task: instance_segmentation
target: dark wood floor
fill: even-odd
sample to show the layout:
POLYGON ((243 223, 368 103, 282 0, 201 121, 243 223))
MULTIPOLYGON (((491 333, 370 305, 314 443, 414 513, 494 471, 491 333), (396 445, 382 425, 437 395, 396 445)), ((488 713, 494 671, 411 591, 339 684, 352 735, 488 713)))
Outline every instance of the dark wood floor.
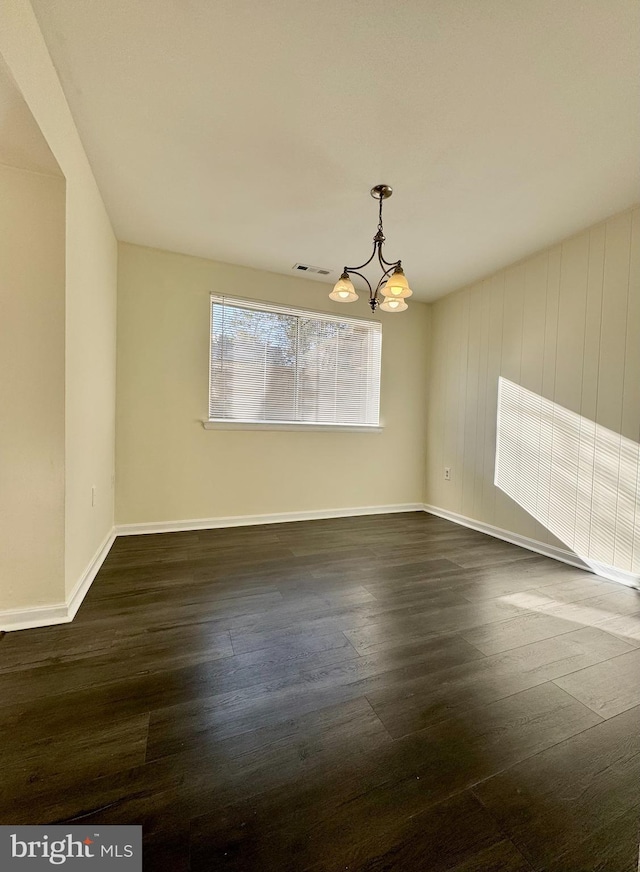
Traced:
POLYGON ((637 872, 640 811, 640 596, 633 591, 425 514, 414 513, 118 539, 73 624, 6 634, 0 640, 1 823, 142 823, 146 870, 368 870, 486 872, 637 872))

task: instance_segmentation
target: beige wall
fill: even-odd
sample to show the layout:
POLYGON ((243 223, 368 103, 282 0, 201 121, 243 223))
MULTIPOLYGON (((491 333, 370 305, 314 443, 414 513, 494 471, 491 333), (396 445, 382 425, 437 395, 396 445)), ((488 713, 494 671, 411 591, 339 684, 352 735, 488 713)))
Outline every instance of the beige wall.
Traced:
POLYGON ((104 206, 54 67, 28 0, 3 0, 0 53, 42 132, 66 179, 66 243, 65 404, 65 589, 69 595, 113 525, 113 486, 115 435, 115 354, 117 245, 104 206), (92 507, 91 490, 96 487, 96 505, 92 507))
POLYGON ((117 456, 117 523, 122 524, 400 504, 421 502, 424 471, 425 410, 419 399, 426 390, 428 338, 428 306, 416 303, 401 315, 383 315, 381 416, 385 425, 383 433, 219 430, 204 431, 201 421, 207 418, 209 317, 209 293, 216 292, 366 317, 369 310, 363 300, 348 308, 328 301, 328 285, 126 244, 119 245, 117 456))
POLYGON ((101 201, 91 180, 80 177, 75 185, 67 185, 66 406, 66 530, 65 543, 67 596, 71 592, 113 526, 114 520, 115 461, 116 312, 117 290, 117 245, 101 201), (92 506, 92 487, 95 487, 95 504, 92 506))
POLYGON ((427 450, 426 503, 544 542, 574 549, 581 555, 627 570, 640 571, 638 444, 640 437, 640 209, 621 214, 535 256, 434 303, 427 450), (500 376, 532 392, 536 412, 517 404, 519 423, 509 431, 510 421, 503 421, 505 443, 519 453, 510 468, 521 472, 507 488, 515 499, 494 485, 498 380, 500 376), (589 481, 588 469, 594 467, 594 451, 602 480, 589 481), (535 465, 535 495, 524 495, 535 465), (444 481, 444 467, 452 468, 452 481, 444 481))
POLYGON ((0 165, 0 397, 0 610, 64 602, 64 300, 65 192, 64 179, 0 165))

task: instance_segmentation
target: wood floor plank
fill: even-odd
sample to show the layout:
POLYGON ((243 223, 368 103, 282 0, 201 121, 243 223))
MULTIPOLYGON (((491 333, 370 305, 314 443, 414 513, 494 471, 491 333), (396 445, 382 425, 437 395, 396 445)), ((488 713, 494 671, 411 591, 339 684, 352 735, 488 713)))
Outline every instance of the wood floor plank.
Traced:
MULTIPOLYGON (((601 723, 476 786, 473 790, 536 869, 545 869, 558 858, 555 869, 573 869, 572 856, 583 854, 582 844, 601 828, 611 825, 622 815, 631 814, 640 823, 640 706, 601 723)), ((622 851, 627 857, 633 846, 637 862, 637 826, 633 834, 627 833, 628 842, 622 851)), ((622 867, 619 872, 632 872, 622 867)))
POLYGON ((554 684, 546 683, 489 704, 458 713, 445 720, 397 740, 387 765, 391 771, 407 766, 412 777, 420 776, 422 790, 439 799, 487 777, 490 770, 498 771, 542 750, 601 721, 595 714, 566 694, 560 697, 554 684))
POLYGON ((640 865, 638 838, 640 810, 635 807, 597 828, 582 841, 570 845, 567 850, 547 864, 545 872, 566 872, 569 868, 573 872, 637 872, 640 865))
POLYGON ((461 630, 461 635, 485 654, 489 655, 513 649, 528 644, 568 633, 586 627, 581 622, 560 618, 545 613, 520 610, 522 612, 511 619, 461 630))
MULTIPOLYGON (((497 624, 522 616, 522 609, 512 605, 489 601, 476 604, 452 606, 440 609, 431 609, 424 614, 412 616, 401 622, 389 621, 373 622, 364 627, 350 630, 345 633, 358 652, 362 654, 396 646, 408 638, 427 638, 457 631, 467 639, 466 629, 487 625, 497 624)), ((473 636, 467 640, 474 644, 473 636)))
POLYGON ((483 850, 454 868, 449 872, 533 872, 533 868, 509 840, 505 840, 483 850))
POLYGON ((24 644, 19 633, 5 633, 0 640, 2 644, 0 651, 0 673, 28 670, 45 665, 53 665, 94 656, 109 650, 117 639, 117 629, 113 626, 100 631, 77 624, 38 628, 29 631, 30 638, 28 648, 24 644))
POLYGON ((219 695, 153 711, 151 717, 148 751, 149 760, 179 752, 185 746, 194 747, 285 721, 319 709, 333 701, 345 701, 367 695, 417 676, 422 677, 445 667, 477 659, 482 655, 458 637, 448 636, 429 642, 410 644, 372 655, 346 660, 338 664, 301 672, 296 676, 272 683, 266 688, 255 686, 244 691, 219 695))
POLYGON ((617 591, 600 592, 598 595, 577 601, 557 603, 545 606, 544 609, 547 614, 593 626, 598 626, 614 617, 637 613, 640 609, 640 591, 619 584, 617 591))
POLYGON ((585 578, 583 572, 571 569, 559 570, 557 580, 553 581, 547 566, 543 562, 525 571, 521 569, 517 572, 512 571, 498 575, 494 570, 481 578, 476 572, 471 583, 460 586, 459 592, 472 601, 506 596, 520 592, 531 591, 553 604, 580 600, 618 589, 619 585, 594 578, 585 578))
POLYGON ((602 717, 609 718, 640 704, 640 651, 636 650, 602 663, 596 664, 562 677, 555 679, 555 683, 602 717))
MULTIPOLYGON (((292 779, 290 769, 286 779, 282 773, 283 760, 269 772, 247 773, 241 780, 243 787, 256 776, 264 791, 254 790, 254 800, 243 806, 211 812, 210 823, 222 819, 228 823, 215 836, 219 852, 214 857, 232 856, 236 835, 250 808, 257 827, 250 839, 253 844, 261 833, 266 841, 279 843, 282 856, 300 856, 296 869, 321 862, 319 868, 369 868, 364 863, 386 853, 395 844, 399 852, 406 836, 403 824, 493 773, 594 723, 598 718, 550 684, 524 693, 395 742, 383 744, 357 761, 355 782, 351 780, 348 755, 331 756, 323 762, 321 788, 309 796, 309 776, 292 779), (279 821, 273 839, 267 821, 279 821)), ((418 829, 424 829, 428 818, 426 814, 418 829)), ((280 868, 276 865, 246 868, 280 868)), ((241 862, 247 862, 246 854, 241 854, 241 862)))
POLYGON ((615 615, 599 623, 599 626, 605 631, 620 638, 624 641, 636 647, 640 647, 640 611, 631 614, 615 615))
POLYGON ((417 677, 406 677, 381 690, 367 692, 368 699, 393 737, 400 737, 451 717, 458 711, 493 702, 567 674, 576 672, 587 665, 600 662, 632 650, 628 645, 596 629, 586 628, 563 635, 417 677))
POLYGON ((109 723, 91 731, 78 731, 61 742, 49 737, 29 742, 20 741, 14 755, 9 754, 10 749, 6 744, 0 783, 0 820, 4 823, 14 823, 16 797, 23 798, 36 808, 43 796, 73 790, 79 780, 86 781, 126 770, 144 763, 147 743, 149 713, 109 723))
POLYGON ((612 593, 621 591, 621 586, 613 582, 567 567, 567 570, 556 579, 544 575, 537 587, 547 595, 552 597, 556 602, 573 602, 606 593, 612 593))
POLYGON ((207 816, 193 821, 191 836, 192 872, 208 870, 212 867, 229 870, 313 870, 317 872, 342 869, 367 870, 429 870, 435 872, 454 869, 489 848, 503 844, 503 837, 494 820, 468 792, 433 806, 417 816, 392 820, 371 817, 364 828, 351 826, 348 817, 337 839, 322 841, 314 831, 310 821, 296 827, 292 818, 283 826, 263 826, 261 820, 248 821, 245 827, 237 825, 230 840, 230 830, 219 827, 219 822, 207 816))

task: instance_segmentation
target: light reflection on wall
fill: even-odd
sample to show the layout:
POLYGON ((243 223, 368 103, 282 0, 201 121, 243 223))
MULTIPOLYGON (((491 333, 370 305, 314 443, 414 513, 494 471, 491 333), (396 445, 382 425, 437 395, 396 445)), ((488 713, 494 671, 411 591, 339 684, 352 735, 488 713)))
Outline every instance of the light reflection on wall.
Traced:
POLYGON ((504 378, 499 378, 495 484, 586 562, 597 562, 635 573, 640 571, 640 445, 504 378))

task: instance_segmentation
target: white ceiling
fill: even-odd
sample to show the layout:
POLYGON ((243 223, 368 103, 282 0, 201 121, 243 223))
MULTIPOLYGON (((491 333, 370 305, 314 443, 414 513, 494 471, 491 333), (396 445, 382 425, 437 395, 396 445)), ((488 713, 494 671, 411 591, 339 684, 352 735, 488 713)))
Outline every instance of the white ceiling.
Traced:
POLYGON ((333 282, 344 264, 365 261, 377 221, 376 204, 369 196, 369 187, 380 182, 392 184, 396 192, 384 208, 388 259, 401 258, 417 297, 430 300, 562 238, 640 200, 640 122, 637 108, 640 95, 639 4, 630 0, 205 0, 32 0, 119 239, 289 274, 295 261, 331 268, 333 282))
POLYGON ((0 164, 17 168, 49 174, 62 175, 59 167, 38 125, 3 62, 0 59, 0 164))

